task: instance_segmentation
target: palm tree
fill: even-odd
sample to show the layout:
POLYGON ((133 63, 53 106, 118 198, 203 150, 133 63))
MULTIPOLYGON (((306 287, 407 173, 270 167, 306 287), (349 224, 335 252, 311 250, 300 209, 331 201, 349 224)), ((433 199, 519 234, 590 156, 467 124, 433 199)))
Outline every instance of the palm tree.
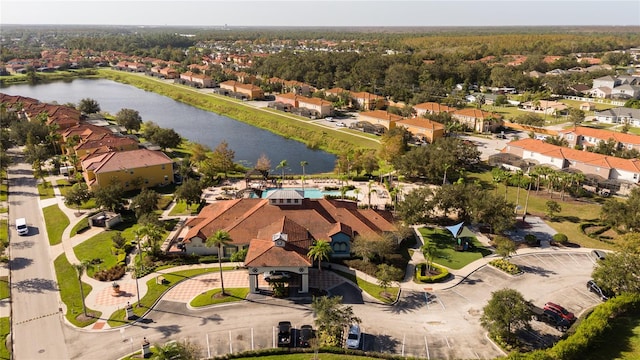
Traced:
POLYGON ((281 178, 282 185, 284 185, 285 167, 288 165, 287 160, 282 160, 276 167, 276 169, 282 169, 282 180, 281 178))
POLYGON ((72 265, 74 269, 75 269, 77 274, 77 278, 79 282, 81 297, 83 309, 83 313, 85 317, 88 316, 86 306, 82 280, 81 280, 83 273, 84 275, 85 270, 91 266, 89 262, 85 261, 81 262, 81 263, 72 265))
POLYGON ((519 199, 521 186, 523 177, 523 173, 522 170, 517 170, 515 174, 517 180, 516 181, 517 190, 516 203, 516 208, 515 212, 517 213, 517 211, 519 204, 519 199))
POLYGON ((362 191, 358 188, 355 188, 353 191, 356 198, 356 203, 360 202, 359 201, 359 195, 361 192, 362 191))
POLYGON ((217 230, 213 235, 209 236, 206 240, 206 246, 211 247, 218 247, 218 259, 219 267, 221 282, 222 294, 226 295, 224 287, 223 275, 222 270, 221 260, 223 255, 223 246, 228 245, 232 240, 229 233, 224 230, 217 230))
POLYGON ((300 162, 300 167, 301 165, 303 174, 302 176, 302 185, 303 193, 304 195, 305 178, 306 174, 305 173, 305 168, 308 164, 308 162, 303 160, 303 161, 300 162))
POLYGON ((373 183, 373 182, 374 181, 370 180, 367 185, 368 189, 368 194, 367 192, 368 198, 368 208, 371 208, 371 194, 376 190, 372 189, 373 183))
POLYGON ((443 165, 444 169, 443 183, 443 187, 446 183, 447 179, 447 171, 451 166, 451 165, 446 163, 443 165))
POLYGON ((321 262, 324 258, 324 260, 329 260, 329 254, 333 251, 331 247, 329 242, 325 240, 317 240, 309 249, 307 255, 313 260, 318 262, 318 268, 321 272, 321 262))

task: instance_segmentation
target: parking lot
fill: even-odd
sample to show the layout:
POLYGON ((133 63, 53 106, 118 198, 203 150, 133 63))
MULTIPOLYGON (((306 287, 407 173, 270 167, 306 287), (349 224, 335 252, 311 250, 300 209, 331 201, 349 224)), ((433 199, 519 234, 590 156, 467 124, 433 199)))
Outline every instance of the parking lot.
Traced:
MULTIPOLYGON (((366 301, 349 304, 361 321, 362 334, 361 350, 376 351, 405 356, 417 356, 429 359, 490 359, 503 355, 502 351, 489 340, 480 324, 482 309, 490 298, 493 291, 505 288, 512 288, 521 292, 526 299, 539 306, 551 301, 562 305, 579 316, 587 309, 599 303, 600 299, 585 288, 596 260, 588 252, 547 251, 549 252, 513 256, 510 261, 519 265, 526 273, 518 276, 511 276, 489 266, 482 267, 457 285, 445 290, 430 290, 426 284, 423 291, 403 290, 401 298, 395 306, 388 306, 366 301)), ((294 342, 298 337, 298 331, 303 324, 313 325, 313 316, 309 304, 295 303, 278 300, 273 302, 253 303, 212 309, 221 320, 216 326, 207 329, 203 345, 206 353, 213 356, 242 351, 276 347, 277 323, 282 320, 290 320, 294 328, 293 336, 294 342)), ((550 345, 562 334, 543 322, 531 321, 532 330, 524 334, 527 341, 550 345)))

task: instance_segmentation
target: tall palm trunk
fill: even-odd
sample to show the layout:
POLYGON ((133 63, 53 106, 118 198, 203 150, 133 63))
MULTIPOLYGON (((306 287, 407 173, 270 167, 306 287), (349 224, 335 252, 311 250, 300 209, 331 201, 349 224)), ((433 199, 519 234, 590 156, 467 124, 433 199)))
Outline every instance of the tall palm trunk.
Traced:
POLYGON ((218 251, 218 258, 220 277, 221 285, 222 295, 226 295, 224 284, 222 268, 222 264, 221 260, 222 256, 222 246, 219 246, 218 251))

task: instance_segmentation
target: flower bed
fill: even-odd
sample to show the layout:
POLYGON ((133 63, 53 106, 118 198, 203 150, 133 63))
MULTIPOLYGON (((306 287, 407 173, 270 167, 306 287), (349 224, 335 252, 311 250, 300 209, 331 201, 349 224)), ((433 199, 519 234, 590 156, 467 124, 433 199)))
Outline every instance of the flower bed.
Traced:
POLYGON ((489 262, 489 264, 511 275, 517 275, 523 273, 523 272, 517 265, 512 263, 505 259, 497 259, 489 262))

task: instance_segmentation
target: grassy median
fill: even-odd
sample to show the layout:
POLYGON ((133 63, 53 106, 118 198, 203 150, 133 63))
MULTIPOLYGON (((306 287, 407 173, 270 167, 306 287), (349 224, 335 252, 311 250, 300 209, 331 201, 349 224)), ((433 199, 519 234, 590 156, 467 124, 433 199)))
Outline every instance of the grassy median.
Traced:
POLYGON ((57 204, 46 207, 42 209, 46 225, 50 245, 56 245, 61 243, 62 239, 62 235, 67 226, 71 223, 65 213, 61 210, 57 204))

